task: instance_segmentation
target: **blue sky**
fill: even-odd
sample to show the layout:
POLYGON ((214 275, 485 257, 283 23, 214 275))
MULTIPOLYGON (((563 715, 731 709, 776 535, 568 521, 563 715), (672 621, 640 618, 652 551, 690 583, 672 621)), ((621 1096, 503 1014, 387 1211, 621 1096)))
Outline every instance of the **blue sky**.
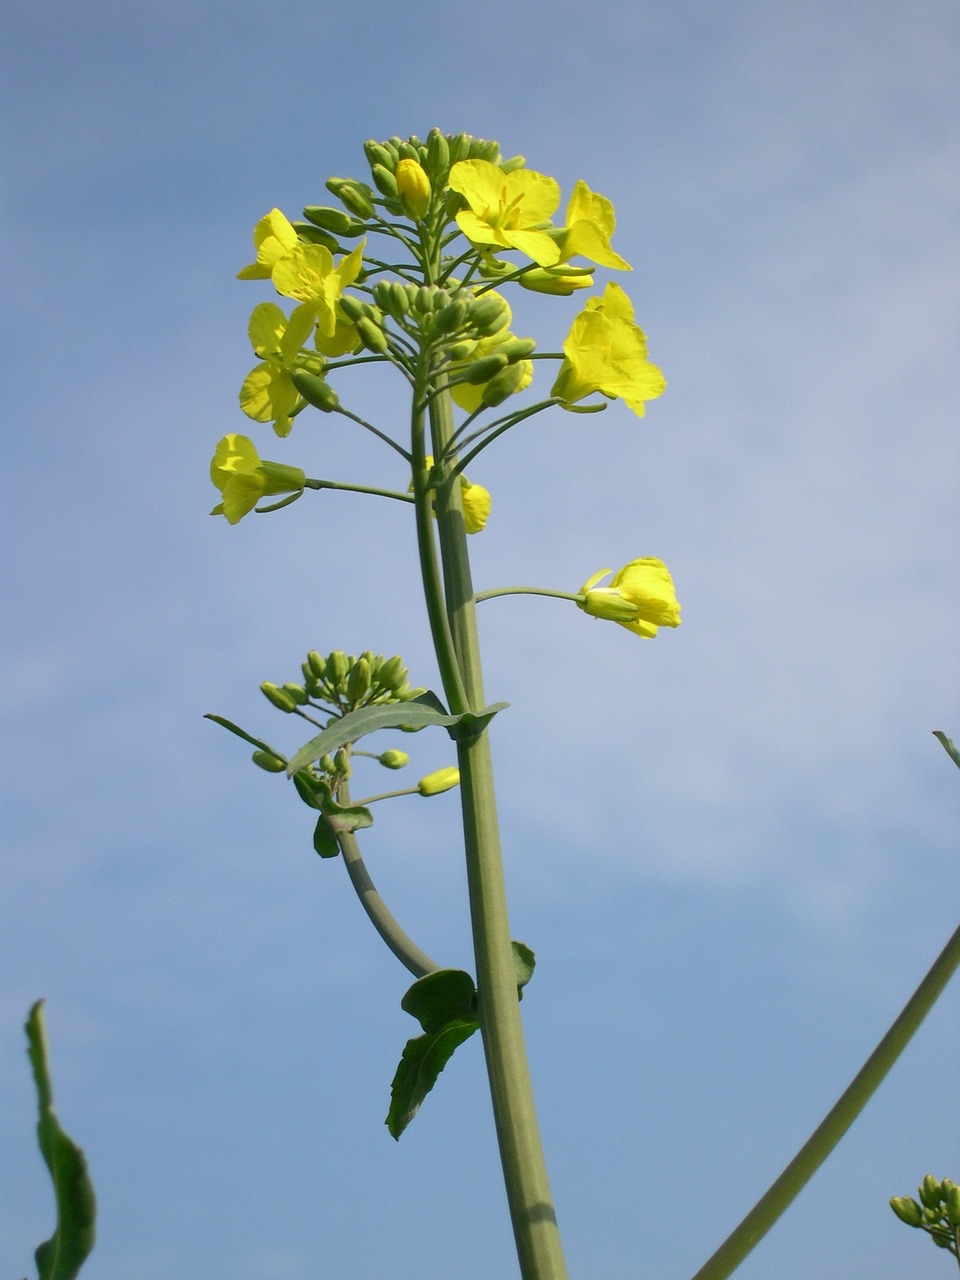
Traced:
MULTIPOLYGON (((327 175, 363 175, 362 140, 441 127, 494 138, 569 189, 580 176, 617 205, 617 247, 636 268, 625 282, 670 388, 640 422, 619 404, 596 418, 551 413, 508 435, 470 470, 495 496, 490 525, 472 546, 478 588, 521 582, 572 590, 601 566, 656 554, 671 564, 685 622, 648 645, 552 600, 495 600, 481 614, 488 694, 513 704, 494 730, 513 928, 540 960, 523 1007, 549 1162, 572 1276, 686 1277, 695 1271, 806 1137, 880 1037, 957 923, 960 781, 930 730, 960 735, 957 665, 959 19, 941 0, 602 4, 494 3, 460 14, 449 5, 178 3, 72 5, 40 2, 9 19, 3 49, 8 460, 3 664, 8 856, 4 859, 0 1268, 24 1275, 53 1215, 38 1155, 21 1026, 31 1001, 46 996, 60 1115, 88 1150, 102 1209, 90 1280, 154 1280, 183 1271, 238 1280, 514 1274, 479 1045, 462 1050, 399 1145, 381 1125, 397 1055, 414 1026, 398 1006, 407 978, 366 925, 340 867, 313 856, 308 813, 201 714, 214 710, 290 746, 257 684, 294 678, 307 648, 403 652, 417 682, 434 683, 406 512, 332 493, 232 528, 210 517, 209 456, 221 434, 249 430, 265 455, 344 481, 403 484, 390 453, 317 414, 280 443, 241 416, 235 394, 251 362, 245 322, 267 290, 234 280, 263 212, 324 202, 327 175)), ((954 985, 840 1150, 738 1274, 749 1280, 942 1276, 948 1261, 896 1222, 885 1203, 930 1172, 960 1178, 954 1079, 960 1043, 954 985)), ((378 884, 421 945, 446 963, 471 967, 454 795, 385 812, 364 846, 378 884)), ((513 328, 557 344, 577 306, 520 297, 513 328)), ((355 404, 397 430, 404 413, 391 385, 355 382, 355 404)), ((443 738, 413 739, 423 771, 448 762, 443 738)))

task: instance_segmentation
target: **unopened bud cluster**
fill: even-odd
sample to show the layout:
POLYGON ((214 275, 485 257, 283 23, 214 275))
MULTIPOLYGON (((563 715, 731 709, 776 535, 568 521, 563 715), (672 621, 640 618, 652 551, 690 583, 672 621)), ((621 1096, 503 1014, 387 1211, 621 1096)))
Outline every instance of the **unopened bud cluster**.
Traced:
POLYGON ((911 1197, 895 1197, 890 1200, 890 1206, 898 1218, 909 1226, 926 1231, 937 1246, 947 1250, 960 1261, 960 1188, 952 1179, 937 1180, 933 1175, 927 1174, 918 1188, 919 1201, 911 1197))
POLYGON ((423 690, 410 687, 406 668, 400 654, 389 658, 367 651, 357 657, 337 650, 324 657, 318 651, 311 651, 302 665, 303 683, 289 682, 279 686, 271 682, 263 682, 259 688, 274 706, 288 714, 307 706, 331 708, 340 714, 365 706, 406 701, 419 695, 423 690))

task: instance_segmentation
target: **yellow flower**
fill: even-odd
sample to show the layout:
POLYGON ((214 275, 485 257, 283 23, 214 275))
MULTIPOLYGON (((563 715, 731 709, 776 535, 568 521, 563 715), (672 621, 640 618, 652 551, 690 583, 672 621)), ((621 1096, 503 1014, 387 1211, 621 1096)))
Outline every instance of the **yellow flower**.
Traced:
POLYGON ((307 304, 296 308, 288 319, 275 303, 263 303, 255 307, 250 319, 248 331, 254 351, 263 360, 246 377, 240 391, 240 405, 244 413, 257 422, 273 422, 275 433, 283 438, 291 431, 293 412, 302 401, 292 381, 291 372, 315 322, 315 313, 307 304))
POLYGON ((616 572, 608 586, 598 588, 596 583, 613 571, 605 569, 592 576, 580 589, 579 607, 592 616, 612 620, 643 638, 654 638, 660 626, 676 627, 680 625, 680 606, 677 600, 672 578, 664 562, 655 558, 640 558, 632 561, 616 572))
MULTIPOLYGON (((492 496, 483 486, 471 483, 462 472, 460 478, 465 531, 470 535, 483 530, 488 519, 492 503, 492 496)), ((434 462, 432 455, 427 455, 425 459, 426 468, 428 472, 432 469, 434 462)), ((412 482, 408 490, 413 491, 412 482)))
POLYGON ((612 282, 607 285, 603 297, 588 299, 585 310, 576 317, 563 347, 565 358, 552 391, 567 407, 597 390, 612 399, 619 397, 639 416, 644 416, 644 403, 661 395, 667 385, 660 370, 648 360, 645 335, 634 322, 632 303, 620 286, 612 282))
POLYGON ((355 281, 362 267, 362 252, 366 241, 359 244, 335 266, 332 254, 325 246, 311 243, 306 244, 299 242, 276 260, 270 274, 277 292, 309 306, 316 316, 318 333, 325 337, 333 337, 336 331, 337 318, 335 306, 343 288, 355 281))
POLYGON ((482 159, 459 161, 450 170, 448 185, 464 197, 470 208, 455 215, 458 225, 465 236, 476 245, 493 245, 520 250, 540 266, 552 266, 560 260, 560 248, 545 229, 560 202, 560 189, 554 178, 521 168, 505 174, 499 166, 482 159))
POLYGON ((211 511, 211 515, 224 515, 230 524, 235 524, 253 509, 264 496, 302 493, 305 483, 305 473, 298 468, 261 460, 253 443, 245 436, 230 433, 219 441, 210 468, 211 479, 222 495, 222 501, 211 511))
POLYGON ((611 248, 610 242, 616 223, 614 208, 610 200, 590 190, 586 183, 580 180, 575 187, 566 211, 566 224, 560 238, 561 252, 559 262, 564 263, 578 255, 605 267, 624 270, 632 270, 629 264, 611 248))
POLYGON ((299 243, 297 234, 291 223, 278 208, 274 208, 257 223, 253 235, 257 255, 255 263, 246 266, 238 274, 238 279, 269 279, 274 265, 279 258, 291 250, 299 243))

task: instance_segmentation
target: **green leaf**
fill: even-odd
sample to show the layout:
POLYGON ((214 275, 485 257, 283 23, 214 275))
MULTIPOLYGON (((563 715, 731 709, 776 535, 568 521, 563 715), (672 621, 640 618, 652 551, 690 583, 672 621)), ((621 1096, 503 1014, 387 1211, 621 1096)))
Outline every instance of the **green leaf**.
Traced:
POLYGON ((960 752, 951 739, 946 736, 943 732, 938 730, 933 733, 958 767, 960 767, 960 752))
POLYGON ((250 735, 232 722, 225 718, 207 712, 204 717, 220 725, 247 742, 282 759, 282 754, 268 744, 250 735))
POLYGON ((327 858, 337 857, 340 852, 339 844, 336 836, 326 815, 321 814, 315 826, 313 841, 315 851, 320 857, 327 858))
POLYGON ((429 691, 407 702, 363 707, 338 718, 299 750, 290 761, 287 772, 290 777, 324 756, 377 730, 389 728, 408 728, 415 731, 432 725, 438 725, 451 729, 460 725, 461 732, 473 736, 482 731, 491 718, 509 704, 503 702, 492 705, 479 713, 448 714, 434 693, 429 691))
POLYGON ((529 982, 533 975, 536 963, 534 952, 524 944, 514 940, 511 945, 513 949, 518 991, 519 996, 523 988, 529 982))
POLYGON ((447 969, 435 971, 417 980, 406 992, 400 1006, 419 1021, 424 1031, 428 1033, 436 1033, 449 1023, 456 1021, 476 1021, 476 987, 473 979, 466 971, 447 969))
POLYGON ((401 1134, 416 1114, 423 1100, 435 1084, 439 1075, 458 1046, 475 1033, 479 1024, 474 1020, 458 1020, 447 1023, 436 1032, 411 1039, 407 1042, 392 1083, 390 1108, 385 1122, 391 1135, 398 1140, 401 1134))
POLYGON ((41 999, 31 1008, 25 1028, 28 1040, 28 1052, 38 1093, 39 1117, 37 1128, 38 1144, 52 1179, 57 1209, 57 1225, 53 1236, 38 1247, 35 1254, 40 1280, 73 1280, 94 1246, 96 1203, 83 1152, 62 1130, 53 1108, 52 1086, 49 1073, 47 1037, 41 999))

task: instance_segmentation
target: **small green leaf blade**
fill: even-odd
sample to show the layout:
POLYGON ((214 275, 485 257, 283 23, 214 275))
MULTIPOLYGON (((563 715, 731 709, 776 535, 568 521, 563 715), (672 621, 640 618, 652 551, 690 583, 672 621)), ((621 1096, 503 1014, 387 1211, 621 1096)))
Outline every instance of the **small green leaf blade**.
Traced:
POLYGON ((455 1050, 477 1030, 479 1024, 474 1020, 456 1020, 446 1024, 439 1031, 411 1039, 406 1044, 392 1084, 390 1108, 385 1122, 391 1135, 396 1141, 412 1120, 455 1050))
POLYGON ((41 999, 31 1008, 25 1028, 28 1041, 28 1051, 37 1090, 39 1115, 37 1130, 38 1145, 52 1178, 57 1210, 57 1225, 53 1236, 38 1247, 35 1254, 40 1280, 74 1280, 95 1243, 96 1200, 83 1151, 64 1133, 54 1112, 43 1004, 41 999))
POLYGON ((502 703, 493 704, 476 715, 469 713, 450 715, 443 708, 436 695, 429 692, 407 702, 385 704, 363 707, 338 718, 296 752, 289 763, 287 771, 289 777, 309 766, 326 754, 331 754, 340 748, 380 729, 407 728, 415 731, 434 725, 449 728, 467 720, 473 734, 479 732, 497 712, 509 705, 502 703))
POLYGON ((960 768, 960 752, 952 740, 941 731, 937 730, 932 732, 950 756, 956 765, 960 768))
POLYGON ((400 1006, 419 1021, 425 1033, 434 1034, 442 1030, 445 1025, 457 1021, 476 1021, 476 987, 473 979, 466 971, 446 969, 433 972, 417 980, 406 992, 400 1006))
POLYGON ((511 944, 513 950, 517 984, 519 995, 523 988, 532 979, 536 964, 534 951, 523 943, 514 940, 511 944))
POLYGON ((223 727, 235 735, 258 748, 281 758, 281 754, 268 744, 252 736, 228 719, 212 713, 206 713, 203 718, 207 718, 223 727))

